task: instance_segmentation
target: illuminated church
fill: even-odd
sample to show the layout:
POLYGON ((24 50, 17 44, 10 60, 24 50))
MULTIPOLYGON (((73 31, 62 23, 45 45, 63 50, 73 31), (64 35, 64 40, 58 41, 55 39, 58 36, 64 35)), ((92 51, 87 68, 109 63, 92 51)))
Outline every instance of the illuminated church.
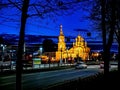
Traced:
POLYGON ((60 25, 60 34, 58 38, 58 50, 56 52, 56 59, 57 61, 62 60, 69 60, 67 59, 74 60, 74 59, 79 57, 83 60, 88 60, 89 58, 90 49, 91 48, 87 47, 87 44, 83 38, 79 35, 75 38, 75 42, 73 42, 73 47, 69 48, 69 50, 66 46, 65 39, 64 33, 63 35, 62 25, 60 25))

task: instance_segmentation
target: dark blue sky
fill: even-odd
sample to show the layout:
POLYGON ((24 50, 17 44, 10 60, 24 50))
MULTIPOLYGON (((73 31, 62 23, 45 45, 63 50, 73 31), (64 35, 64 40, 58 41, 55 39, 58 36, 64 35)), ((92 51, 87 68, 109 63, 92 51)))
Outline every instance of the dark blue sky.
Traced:
MULTIPOLYGON (((59 16, 54 20, 48 19, 50 18, 38 20, 36 19, 37 20, 28 19, 28 21, 26 27, 26 34, 43 35, 49 35, 58 36, 59 34, 59 27, 61 23, 63 27, 63 32, 65 36, 77 36, 80 32, 80 35, 86 38, 90 38, 88 37, 87 36, 87 32, 92 32, 91 36, 93 39, 97 37, 99 40, 100 36, 99 33, 95 31, 92 27, 92 21, 91 21, 86 18, 84 18, 90 14, 86 11, 78 10, 79 11, 75 11, 74 14, 67 16, 59 16), (82 30, 79 32, 75 30, 80 29, 82 30)), ((1 22, 0 20, 0 33, 17 34, 19 34, 20 28, 20 22, 9 22, 3 21, 1 22)), ((8 11, 7 13, 11 13, 11 10, 10 12, 8 11)))

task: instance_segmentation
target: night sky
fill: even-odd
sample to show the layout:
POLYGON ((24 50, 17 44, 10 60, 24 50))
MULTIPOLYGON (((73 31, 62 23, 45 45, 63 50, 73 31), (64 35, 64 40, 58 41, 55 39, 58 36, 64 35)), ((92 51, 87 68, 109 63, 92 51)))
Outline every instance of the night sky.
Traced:
MULTIPOLYGON (((91 20, 89 20, 86 18, 85 17, 89 15, 89 12, 80 10, 78 10, 76 11, 71 15, 67 16, 68 15, 64 16, 58 16, 54 18, 56 19, 53 19, 53 20, 48 17, 48 18, 43 19, 39 20, 37 19, 31 18, 27 20, 26 30, 25 32, 26 34, 43 35, 58 36, 59 34, 59 27, 61 23, 63 27, 63 32, 65 36, 75 36, 75 37, 79 34, 85 38, 92 38, 93 40, 97 37, 98 40, 100 37, 99 33, 95 31, 93 27, 92 29, 92 24, 93 24, 91 20), (91 33, 91 37, 87 37, 87 33, 89 32, 93 32, 91 33)), ((15 13, 14 8, 13 10, 9 9, 7 12, 6 8, 3 12, 3 9, 0 16, 0 33, 15 34, 19 34, 20 28, 20 16, 15 17, 19 21, 14 21, 14 19, 11 23, 9 20, 4 20, 6 19, 1 17, 5 17, 6 13, 8 14, 12 12, 15 13)))

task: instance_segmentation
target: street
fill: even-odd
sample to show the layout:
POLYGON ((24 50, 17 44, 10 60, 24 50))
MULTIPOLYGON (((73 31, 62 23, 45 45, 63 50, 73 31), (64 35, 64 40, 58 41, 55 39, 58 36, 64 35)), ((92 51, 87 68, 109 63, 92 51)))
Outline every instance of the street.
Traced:
MULTIPOLYGON (((68 80, 76 79, 81 77, 82 78, 86 77, 90 75, 93 75, 99 72, 103 71, 103 69, 100 69, 98 65, 89 65, 87 69, 77 69, 73 68, 61 70, 50 71, 46 72, 40 72, 27 74, 23 74, 22 77, 22 86, 23 90, 33 90, 37 89, 37 90, 45 88, 52 85, 59 84, 68 80)), ((11 75, 13 76, 0 77, 0 87, 4 89, 2 90, 15 90, 15 88, 16 80, 15 82, 16 77, 15 75, 11 75)))

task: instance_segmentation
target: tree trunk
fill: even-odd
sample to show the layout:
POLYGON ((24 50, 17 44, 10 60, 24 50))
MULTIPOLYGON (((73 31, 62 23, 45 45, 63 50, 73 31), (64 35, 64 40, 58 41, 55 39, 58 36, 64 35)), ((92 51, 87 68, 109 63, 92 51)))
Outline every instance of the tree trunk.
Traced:
POLYGON ((19 37, 18 50, 17 56, 16 67, 16 90, 22 90, 22 86, 21 88, 22 84, 21 86, 22 76, 22 60, 23 54, 24 40, 25 32, 25 28, 27 17, 27 13, 29 2, 29 0, 24 0, 23 3, 22 11, 21 20, 20 34, 19 37))
MULTIPOLYGON (((118 45, 118 70, 120 76, 120 40, 117 42, 119 42, 118 45)), ((119 39, 120 39, 120 38, 119 37, 119 39)))
MULTIPOLYGON (((101 8, 102 22, 101 23, 102 23, 102 34, 103 36, 102 37, 103 37, 103 57, 102 58, 103 58, 103 60, 105 63, 106 64, 107 57, 106 57, 106 24, 105 24, 105 11, 106 11, 106 8, 105 8, 105 2, 106 2, 106 0, 101 0, 101 6, 103 7, 101 8)), ((105 75, 108 73, 108 70, 106 69, 106 67, 104 68, 104 73, 105 73, 105 75)), ((106 66, 106 65, 105 66, 106 66)))
POLYGON ((116 21, 115 12, 115 0, 112 0, 110 3, 110 4, 112 8, 111 17, 110 26, 109 37, 105 46, 106 46, 105 49, 105 53, 106 51, 105 55, 106 53, 105 57, 106 61, 105 59, 105 66, 104 70, 107 75, 109 72, 109 65, 110 55, 110 51, 113 41, 114 32, 115 28, 115 19, 116 21))

